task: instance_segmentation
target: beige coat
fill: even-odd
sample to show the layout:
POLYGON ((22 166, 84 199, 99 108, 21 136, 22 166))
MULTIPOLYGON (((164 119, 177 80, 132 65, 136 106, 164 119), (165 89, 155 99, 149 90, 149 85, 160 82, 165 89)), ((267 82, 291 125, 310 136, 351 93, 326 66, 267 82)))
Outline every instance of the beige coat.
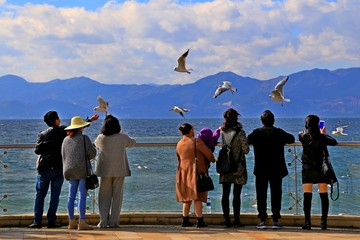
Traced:
MULTIPOLYGON (((195 158, 194 137, 189 135, 184 135, 181 140, 177 144, 176 150, 178 161, 178 166, 176 174, 176 198, 178 202, 183 202, 195 200, 200 200, 205 203, 207 199, 207 192, 197 193, 196 188, 195 158)), ((203 172, 207 172, 207 168, 205 162, 206 161, 214 162, 215 160, 213 154, 210 149, 206 146, 202 140, 197 138, 196 141, 196 146, 198 162, 198 173, 203 172)))

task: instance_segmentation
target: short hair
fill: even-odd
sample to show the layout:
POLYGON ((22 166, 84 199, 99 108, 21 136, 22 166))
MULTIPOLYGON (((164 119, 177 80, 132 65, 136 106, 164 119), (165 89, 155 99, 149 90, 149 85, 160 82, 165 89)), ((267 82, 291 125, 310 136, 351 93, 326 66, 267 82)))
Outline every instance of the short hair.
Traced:
POLYGON ((179 129, 179 131, 183 134, 181 135, 189 134, 191 130, 192 128, 193 130, 193 126, 191 124, 187 123, 184 123, 180 125, 178 129, 179 129))
POLYGON ((261 115, 261 121, 264 126, 273 126, 275 122, 275 118, 273 113, 269 110, 265 110, 261 115))
POLYGON ((121 130, 121 128, 119 120, 115 117, 111 115, 107 115, 105 118, 103 128, 102 126, 101 133, 104 134, 106 136, 108 136, 119 133, 121 130))
POLYGON ((57 119, 59 119, 58 113, 55 111, 50 111, 46 113, 43 118, 44 122, 50 127, 55 126, 55 123, 57 119))

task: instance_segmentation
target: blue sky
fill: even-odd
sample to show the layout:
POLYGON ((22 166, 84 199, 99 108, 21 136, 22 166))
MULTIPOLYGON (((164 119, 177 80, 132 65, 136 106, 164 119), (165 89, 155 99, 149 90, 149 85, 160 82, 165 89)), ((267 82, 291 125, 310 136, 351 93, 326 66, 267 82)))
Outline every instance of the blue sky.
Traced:
POLYGON ((0 76, 8 74, 18 75, 29 81, 38 82, 82 76, 86 76, 104 83, 135 83, 184 84, 221 71, 232 71, 240 75, 265 80, 299 71, 316 68, 326 68, 332 70, 340 68, 359 67, 360 57, 360 6, 358 0, 339 0, 335 1, 315 0, 233 0, 196 1, 192 0, 146 0, 113 1, 101 0, 52 0, 46 1, 0 0, 0 76), (173 72, 178 57, 189 48, 190 50, 186 65, 194 70, 191 75, 173 72))

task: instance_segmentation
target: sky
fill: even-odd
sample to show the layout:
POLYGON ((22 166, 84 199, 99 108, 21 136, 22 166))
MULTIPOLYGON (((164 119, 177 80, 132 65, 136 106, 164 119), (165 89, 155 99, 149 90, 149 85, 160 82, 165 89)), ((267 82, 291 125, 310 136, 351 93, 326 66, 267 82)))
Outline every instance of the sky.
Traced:
POLYGON ((341 68, 360 67, 360 5, 358 0, 215 0, 125 0, 50 0, 46 1, 34 0, 0 0, 0 76, 11 74, 17 75, 31 82, 45 82, 55 79, 65 79, 84 76, 106 84, 184 84, 194 82, 204 77, 223 71, 231 71, 239 75, 265 80, 305 70, 317 68, 333 70, 341 68), (188 49, 190 49, 186 62, 188 68, 194 69, 191 74, 174 72, 178 57, 188 49))

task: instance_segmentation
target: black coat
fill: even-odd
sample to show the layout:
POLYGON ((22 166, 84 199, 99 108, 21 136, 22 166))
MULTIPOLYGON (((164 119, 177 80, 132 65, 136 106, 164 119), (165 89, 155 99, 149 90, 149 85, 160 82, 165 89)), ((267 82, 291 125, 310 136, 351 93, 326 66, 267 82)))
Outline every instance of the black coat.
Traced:
POLYGON ((65 126, 55 127, 50 127, 43 131, 38 134, 37 142, 35 148, 35 153, 40 155, 39 164, 37 169, 39 173, 51 170, 57 170, 62 169, 62 160, 61 149, 62 143, 66 135, 66 131, 64 130, 65 126))
POLYGON ((301 161, 302 159, 302 177, 303 183, 323 183, 328 182, 321 173, 321 168, 323 160, 324 154, 328 157, 327 145, 334 146, 338 143, 335 139, 328 135, 322 134, 316 134, 315 136, 311 136, 307 131, 299 132, 299 140, 303 146, 303 151, 301 161))
POLYGON ((287 144, 294 143, 295 139, 293 135, 288 133, 283 130, 279 128, 273 127, 264 127, 253 130, 253 132, 248 135, 248 143, 253 145, 255 158, 254 171, 254 175, 258 176, 262 176, 270 178, 282 178, 288 175, 288 172, 285 160, 284 151, 284 146, 287 144))

